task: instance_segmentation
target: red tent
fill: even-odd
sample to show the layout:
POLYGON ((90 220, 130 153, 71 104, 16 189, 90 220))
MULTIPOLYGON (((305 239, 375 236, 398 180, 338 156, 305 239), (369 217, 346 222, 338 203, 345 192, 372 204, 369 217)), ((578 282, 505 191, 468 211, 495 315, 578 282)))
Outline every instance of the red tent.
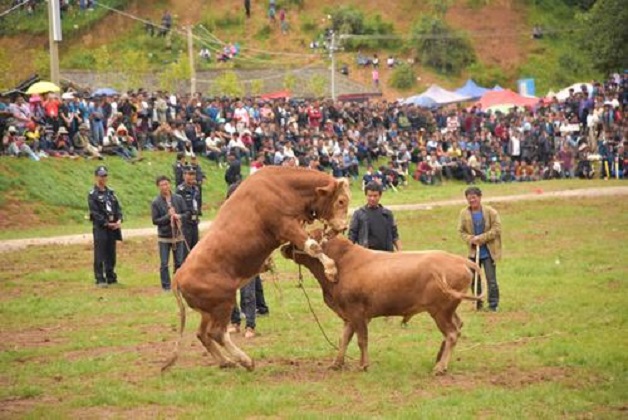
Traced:
POLYGON ((535 105, 539 102, 538 98, 522 96, 510 90, 505 90, 501 91, 490 91, 484 94, 476 104, 484 109, 495 106, 504 105, 526 106, 531 107, 535 105))
POLYGON ((261 99, 265 100, 278 99, 283 99, 287 98, 291 96, 291 92, 288 90, 281 90, 283 91, 278 91, 265 94, 261 95, 261 99))

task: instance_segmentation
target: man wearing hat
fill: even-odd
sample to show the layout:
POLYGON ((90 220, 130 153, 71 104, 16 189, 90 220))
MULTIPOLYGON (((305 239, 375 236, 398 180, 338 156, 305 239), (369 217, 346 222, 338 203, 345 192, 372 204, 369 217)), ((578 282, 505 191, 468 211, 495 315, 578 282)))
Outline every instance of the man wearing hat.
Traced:
POLYGON ((121 226, 123 218, 121 206, 113 190, 107 187, 108 172, 106 166, 99 166, 94 170, 95 184, 88 196, 88 202, 90 218, 93 224, 94 250, 94 274, 97 287, 106 287, 111 284, 117 284, 117 276, 115 272, 116 258, 116 241, 122 241, 121 226))
POLYGON ((184 182, 177 186, 176 193, 184 199, 190 216, 182 220, 182 230, 187 246, 185 254, 186 256, 198 242, 199 236, 199 231, 198 224, 201 213, 200 200, 200 192, 197 183, 197 175, 196 170, 192 165, 184 167, 184 182))
POLYGON ((73 136, 72 141, 73 146, 76 153, 82 156, 87 157, 91 157, 99 159, 103 159, 103 157, 95 146, 93 146, 90 137, 91 135, 88 126, 83 123, 79 125, 79 131, 73 136))

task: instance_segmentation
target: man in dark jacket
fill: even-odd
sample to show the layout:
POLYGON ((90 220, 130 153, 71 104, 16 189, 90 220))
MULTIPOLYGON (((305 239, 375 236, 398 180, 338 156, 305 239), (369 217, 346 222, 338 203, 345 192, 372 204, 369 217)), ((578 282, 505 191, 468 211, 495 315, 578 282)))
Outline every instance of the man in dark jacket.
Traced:
POLYGON ((95 185, 88 195, 88 203, 91 220, 93 224, 94 252, 94 274, 97 287, 104 287, 117 283, 117 276, 115 272, 116 258, 116 241, 122 241, 121 226, 123 216, 120 204, 113 190, 107 187, 108 172, 106 167, 100 166, 95 169, 95 185))
POLYGON ((199 238, 199 217, 201 213, 200 202, 200 192, 197 183, 197 172, 193 166, 187 166, 184 170, 184 182, 177 187, 176 193, 184 199, 188 211, 189 217, 182 222, 182 229, 186 244, 186 256, 196 244, 199 238))
POLYGON ((379 203, 381 199, 383 190, 381 185, 375 182, 371 182, 365 186, 365 194, 367 198, 367 204, 354 212, 349 231, 349 239, 353 242, 370 249, 385 251, 401 251, 401 242, 399 238, 398 231, 392 212, 384 207, 379 203))
POLYGON ((172 193, 170 187, 170 179, 166 176, 161 176, 157 177, 156 182, 160 192, 158 196, 154 199, 151 205, 152 219, 153 224, 158 227, 158 238, 160 258, 160 271, 161 285, 164 291, 169 291, 171 286, 169 268, 169 255, 172 250, 174 261, 174 272, 176 272, 183 262, 185 254, 185 250, 184 237, 182 231, 182 223, 189 219, 190 215, 184 200, 181 196, 172 193))
POLYGON ((241 165, 234 152, 228 155, 228 168, 225 174, 225 181, 227 184, 229 186, 238 182, 242 180, 241 169, 241 165))

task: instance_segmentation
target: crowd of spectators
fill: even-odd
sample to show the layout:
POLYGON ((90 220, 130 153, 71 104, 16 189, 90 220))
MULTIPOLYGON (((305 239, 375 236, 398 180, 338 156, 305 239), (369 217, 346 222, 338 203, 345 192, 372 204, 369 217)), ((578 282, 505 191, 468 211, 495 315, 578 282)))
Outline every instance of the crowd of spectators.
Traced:
POLYGON ((512 109, 505 113, 487 112, 471 104, 430 110, 383 100, 371 102, 334 102, 330 100, 240 98, 189 96, 140 90, 119 95, 94 97, 76 92, 43 95, 4 97, 0 100, 0 153, 13 156, 27 156, 35 160, 50 156, 101 158, 105 155, 116 155, 133 162, 142 150, 162 150, 206 157, 222 167, 230 156, 257 165, 297 165, 330 171, 334 176, 366 181, 378 180, 388 188, 396 188, 413 178, 428 186, 455 179, 468 183, 529 181, 556 178, 624 177, 626 170, 626 114, 628 74, 613 76, 604 83, 595 83, 592 91, 575 91, 564 101, 553 100, 543 101, 533 109, 512 109))

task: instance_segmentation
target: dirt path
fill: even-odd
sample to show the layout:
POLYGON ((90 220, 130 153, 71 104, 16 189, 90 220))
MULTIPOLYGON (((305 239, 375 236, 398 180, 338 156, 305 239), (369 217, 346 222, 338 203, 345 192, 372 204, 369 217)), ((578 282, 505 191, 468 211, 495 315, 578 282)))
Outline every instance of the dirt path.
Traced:
MULTIPOLYGON (((549 192, 545 193, 504 196, 485 198, 484 201, 488 203, 495 202, 507 202, 559 198, 584 197, 591 197, 615 195, 619 196, 628 195, 628 187, 591 188, 549 192)), ((92 233, 87 233, 83 234, 59 236, 53 237, 20 239, 0 241, 0 253, 14 251, 25 248, 29 246, 52 245, 69 245, 90 243, 92 240, 92 233)), ((451 200, 444 200, 418 204, 392 205, 386 206, 392 210, 400 211, 415 210, 429 210, 435 207, 450 206, 463 206, 466 202, 462 199, 455 199, 451 200)), ((130 238, 152 236, 156 234, 154 226, 149 228, 127 229, 123 231, 124 238, 130 238)), ((208 228, 211 222, 207 221, 201 223, 200 227, 203 231, 208 228)))

